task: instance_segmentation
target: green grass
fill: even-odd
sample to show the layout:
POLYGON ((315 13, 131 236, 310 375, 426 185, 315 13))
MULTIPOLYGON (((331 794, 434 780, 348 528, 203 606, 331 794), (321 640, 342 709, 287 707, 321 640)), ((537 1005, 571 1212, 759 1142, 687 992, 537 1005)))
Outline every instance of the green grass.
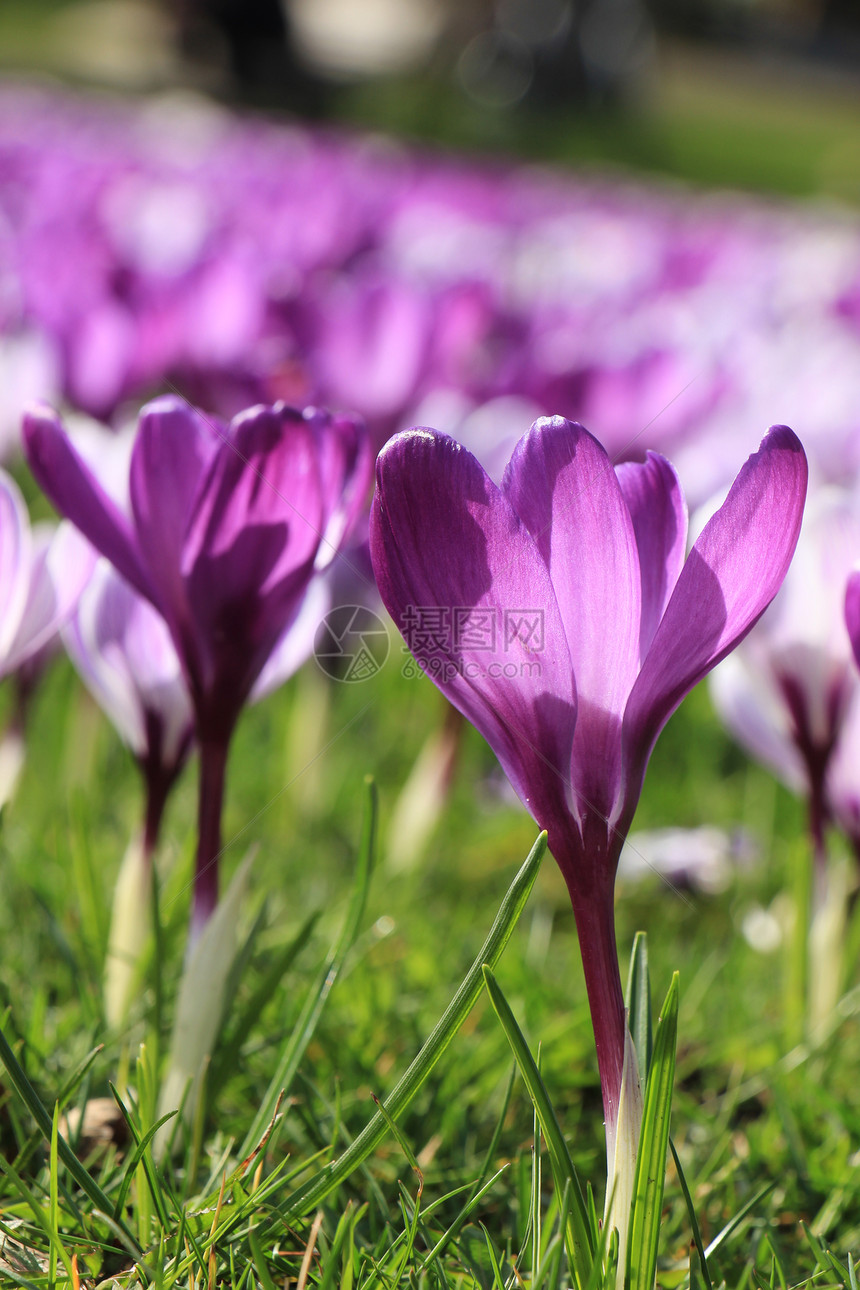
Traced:
MULTIPOLYGON (((258 845, 247 917, 261 916, 208 1077, 206 1112, 180 1152, 157 1169, 133 1144, 151 1129, 181 968, 193 843, 194 775, 191 767, 169 807, 162 856, 160 1010, 151 962, 127 1030, 112 1036, 101 1019, 101 980, 113 879, 141 806, 136 770, 64 661, 56 663, 35 699, 24 779, 2 818, 3 873, 0 930, 4 1032, 50 1116, 58 1100, 62 1117, 116 1087, 125 1109, 124 1140, 88 1160, 94 1180, 118 1213, 109 1222, 74 1180, 7 1081, 0 1096, 0 1230, 14 1236, 19 1255, 0 1254, 0 1285, 72 1285, 72 1258, 83 1284, 206 1286, 488 1286, 509 1284, 516 1265, 526 1285, 567 1285, 550 1163, 536 1176, 534 1111, 495 1015, 484 995, 377 1149, 308 1213, 292 1213, 289 1200, 301 1182, 355 1140, 421 1049, 480 950, 503 897, 534 839, 534 825, 504 791, 493 757, 477 735, 466 729, 452 794, 422 862, 395 873, 386 860, 386 832, 399 789, 444 704, 428 682, 402 678, 395 651, 380 676, 357 686, 331 684, 312 668, 243 719, 232 754, 225 825, 225 880, 251 845, 258 845), (242 1144, 347 912, 360 839, 365 772, 376 776, 380 802, 379 855, 354 941, 306 1045, 270 1143, 243 1168, 242 1144)), ((626 961, 637 928, 647 929, 654 996, 662 997, 676 968, 682 978, 672 1135, 706 1247, 752 1201, 748 1214, 707 1261, 712 1285, 848 1284, 848 1255, 860 1245, 858 997, 848 992, 831 1037, 807 1049, 784 1005, 795 962, 785 947, 766 957, 750 948, 740 931, 745 913, 780 896, 802 854, 803 810, 729 744, 699 690, 670 722, 653 758, 636 826, 713 823, 753 830, 762 858, 718 897, 672 890, 655 877, 618 893, 619 945, 626 961)), ((533 1053, 540 1044, 542 1078, 581 1181, 595 1186, 598 1213, 605 1170, 600 1093, 572 915, 560 877, 548 858, 494 975, 533 1053)), ((682 1188, 670 1163, 659 1238, 658 1285, 689 1284, 692 1229, 682 1188)), ((845 990, 858 984, 853 962, 845 990)))

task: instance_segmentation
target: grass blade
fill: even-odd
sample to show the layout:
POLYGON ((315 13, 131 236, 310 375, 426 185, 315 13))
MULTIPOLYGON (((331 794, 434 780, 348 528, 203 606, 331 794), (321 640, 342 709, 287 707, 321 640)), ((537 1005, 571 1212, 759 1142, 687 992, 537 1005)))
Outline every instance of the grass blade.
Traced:
POLYGON ((626 996, 626 1004, 628 1011, 628 1025, 636 1052, 642 1086, 646 1085, 651 1060, 653 1044, 649 970, 646 933, 636 932, 631 955, 626 996))
POLYGON ((578 1177, 537 1065, 505 998, 489 967, 484 966, 484 975, 490 999, 504 1030, 533 1103, 548 1150, 557 1194, 563 1196, 567 1185, 571 1184, 571 1201, 566 1236, 566 1242, 573 1271, 579 1285, 588 1284, 593 1268, 594 1248, 588 1215, 578 1177))
POLYGON ((307 917, 293 937, 278 951, 269 967, 241 1010, 233 1016, 231 1029, 224 1036, 219 1053, 213 1062, 208 1081, 210 1097, 214 1097, 229 1077, 236 1054, 240 1052, 250 1036, 264 1006, 269 1000, 302 950, 306 946, 319 919, 319 911, 315 910, 307 917))
MULTIPOLYGON (((670 1136, 669 1146, 676 1168, 679 1181, 690 1221, 694 1244, 698 1257, 698 1279, 707 1290, 712 1290, 712 1285, 709 1273, 701 1234, 691 1196, 677 1152, 670 1136)), ((691 1270, 693 1267, 693 1260, 691 1254, 691 1270)))
POLYGON ((709 1244, 704 1251, 705 1256, 709 1257, 717 1251, 737 1228, 746 1216, 777 1186, 777 1182, 774 1180, 763 1187, 750 1198, 709 1244))
MULTIPOLYGON (((470 1013, 484 986, 483 965, 497 962, 514 929, 536 879, 546 848, 546 833, 541 833, 506 894, 486 941, 451 1002, 418 1054, 384 1103, 390 1119, 396 1119, 414 1098, 470 1013)), ((298 1216, 314 1208, 362 1163, 387 1135, 386 1119, 378 1111, 347 1150, 298 1189, 290 1200, 285 1217, 298 1216)))
MULTIPOLYGON (((4 1035, 0 1029, 0 1059, 5 1067, 11 1083, 31 1114, 49 1146, 52 1140, 53 1122, 45 1107, 16 1058, 4 1035)), ((81 1164, 62 1135, 57 1133, 57 1155, 77 1184, 99 1210, 105 1213, 111 1213, 114 1207, 93 1177, 81 1164)), ((123 1236, 138 1255, 142 1252, 134 1238, 125 1226, 119 1223, 123 1236)))
POLYGON ((628 1277, 631 1290, 653 1290, 655 1283, 662 1201, 665 1183, 666 1161, 674 1080, 679 994, 679 978, 675 972, 657 1025, 650 1075, 646 1087, 640 1143, 637 1157, 628 1252, 628 1277))
POLYGON ((283 1050, 277 1068, 254 1118, 240 1150, 242 1156, 248 1155, 257 1144, 271 1119, 278 1101, 289 1088, 298 1066, 315 1031, 326 1001, 357 935, 366 904, 373 865, 378 814, 376 788, 369 776, 366 781, 367 795, 355 880, 349 906, 339 937, 308 995, 288 1041, 283 1050))

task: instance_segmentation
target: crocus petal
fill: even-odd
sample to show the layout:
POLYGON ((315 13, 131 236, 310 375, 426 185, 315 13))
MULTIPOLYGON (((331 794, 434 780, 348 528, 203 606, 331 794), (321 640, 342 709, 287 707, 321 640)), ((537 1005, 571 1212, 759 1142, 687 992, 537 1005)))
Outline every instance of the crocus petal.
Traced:
POLYGON ((317 576, 312 580, 295 616, 281 635, 251 691, 250 702, 257 702, 282 685, 310 658, 321 623, 331 607, 331 588, 327 577, 317 576))
POLYGON ((99 562, 79 603, 77 612, 62 633, 66 649, 84 682, 137 757, 144 758, 150 750, 153 718, 159 727, 160 757, 167 767, 178 762, 188 743, 193 722, 190 698, 182 676, 180 664, 165 622, 149 603, 135 593, 104 560, 99 562))
POLYGON ((708 521, 686 562, 630 696, 624 718, 625 764, 625 803, 620 815, 625 818, 635 808, 650 750, 660 730, 686 693, 745 636, 779 589, 789 565, 799 536, 807 483, 807 462, 799 441, 787 426, 773 427, 739 473, 721 509, 708 521))
POLYGON ((572 809, 579 820, 588 809, 608 816, 616 797, 621 775, 619 725, 639 663, 640 587, 639 561, 631 516, 611 462, 601 444, 581 426, 557 417, 539 420, 519 442, 504 477, 501 488, 542 554, 558 599, 575 678, 579 705, 572 771, 576 796, 572 809))
POLYGON ((0 665, 6 670, 5 661, 16 635, 27 601, 31 560, 31 540, 29 522, 25 504, 19 489, 10 476, 0 469, 0 665))
POLYGON ((99 705, 107 714, 123 740, 139 758, 146 753, 146 735, 143 711, 137 700, 120 644, 125 625, 127 604, 135 593, 115 575, 107 562, 100 560, 74 614, 62 630, 63 643, 79 675, 99 705))
POLYGON ((415 429, 396 436, 383 450, 377 462, 377 491, 371 511, 371 553, 381 596, 422 669, 486 738, 530 812, 551 828, 553 820, 562 819, 576 713, 575 685, 560 615, 548 571, 538 549, 506 499, 467 450, 448 437, 429 430, 415 429))
POLYGON ((12 671, 48 644, 72 612, 91 574, 96 557, 94 549, 70 523, 65 522, 57 526, 38 526, 33 533, 33 554, 28 577, 29 587, 26 605, 4 662, 5 670, 12 671))
POLYGON ((849 577, 847 584, 845 598, 845 619, 855 658, 860 668, 860 570, 855 570, 849 577))
MULTIPOLYGON (((319 463, 311 419, 282 405, 254 408, 232 423, 230 441, 220 447, 199 493, 184 548, 182 569, 194 626, 194 637, 187 650, 194 682, 209 690, 218 689, 221 675, 231 677, 228 703, 241 705, 308 585, 326 521, 319 463)), ((218 702, 227 696, 212 691, 211 697, 218 702)))
POLYGON ((95 548, 109 559, 123 576, 143 595, 151 600, 157 597, 148 573, 141 561, 132 528, 127 518, 107 494, 76 451, 56 415, 49 408, 39 407, 25 414, 23 431, 25 450, 30 467, 39 485, 59 511, 74 523, 95 548))
POLYGON ((688 523, 687 510, 676 472, 670 463, 661 455, 648 451, 645 463, 623 463, 616 467, 616 474, 631 516, 639 557, 642 599, 639 652, 640 660, 644 660, 684 563, 688 523))
POLYGON ((233 421, 228 441, 220 446, 199 496, 189 529, 183 556, 183 570, 187 576, 202 554, 219 557, 231 550, 240 534, 251 530, 266 548, 268 529, 278 528, 277 552, 266 575, 253 578, 256 586, 271 586, 314 560, 326 520, 325 503, 312 417, 282 405, 253 408, 233 421))
POLYGON ((806 783, 803 761, 793 742, 788 711, 766 670, 756 666, 750 658, 743 655, 743 648, 725 658, 713 672, 708 681, 712 701, 722 722, 752 756, 766 765, 793 791, 800 792, 806 783))
POLYGON ((144 552, 152 584, 156 590, 155 605, 180 633, 187 619, 186 593, 181 574, 184 545, 197 494, 205 473, 219 446, 219 424, 210 423, 195 409, 176 396, 166 396, 148 403, 141 413, 138 433, 132 453, 130 471, 130 496, 140 550, 144 552))
POLYGON ((320 463, 320 478, 323 494, 326 524, 315 562, 318 570, 327 567, 338 553, 346 534, 350 532, 365 505, 373 473, 373 456, 366 428, 358 418, 346 415, 330 416, 323 414, 315 421, 320 463))

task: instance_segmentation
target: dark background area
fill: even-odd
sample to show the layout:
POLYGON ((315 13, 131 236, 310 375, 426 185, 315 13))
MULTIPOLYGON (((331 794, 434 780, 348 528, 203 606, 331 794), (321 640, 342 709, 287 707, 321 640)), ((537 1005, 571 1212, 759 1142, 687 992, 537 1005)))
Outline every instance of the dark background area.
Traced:
POLYGON ((50 75, 75 84, 131 91, 180 90, 203 93, 231 105, 382 129, 457 146, 574 162, 623 163, 703 182, 798 194, 824 193, 854 202, 860 200, 860 7, 855 0, 407 0, 54 0, 12 0, 0 6, 0 70, 50 75))

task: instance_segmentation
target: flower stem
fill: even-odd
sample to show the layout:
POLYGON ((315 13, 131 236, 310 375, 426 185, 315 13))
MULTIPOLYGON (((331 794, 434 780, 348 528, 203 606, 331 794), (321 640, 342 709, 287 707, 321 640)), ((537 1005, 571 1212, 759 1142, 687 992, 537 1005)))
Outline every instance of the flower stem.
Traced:
POLYGON ((143 855, 146 865, 150 865, 157 848, 161 825, 168 795, 173 782, 173 777, 145 774, 145 807, 143 833, 143 855))
POLYGON ((608 1157, 612 1161, 622 1079, 625 1044, 625 1017, 623 993, 616 944, 612 882, 606 889, 584 890, 581 884, 569 884, 580 946, 597 1053, 606 1127, 608 1157))
POLYGON ((221 819, 228 749, 226 741, 201 741, 198 810, 198 842, 196 856, 189 947, 195 943, 215 908, 218 900, 218 861, 221 849, 221 819))

